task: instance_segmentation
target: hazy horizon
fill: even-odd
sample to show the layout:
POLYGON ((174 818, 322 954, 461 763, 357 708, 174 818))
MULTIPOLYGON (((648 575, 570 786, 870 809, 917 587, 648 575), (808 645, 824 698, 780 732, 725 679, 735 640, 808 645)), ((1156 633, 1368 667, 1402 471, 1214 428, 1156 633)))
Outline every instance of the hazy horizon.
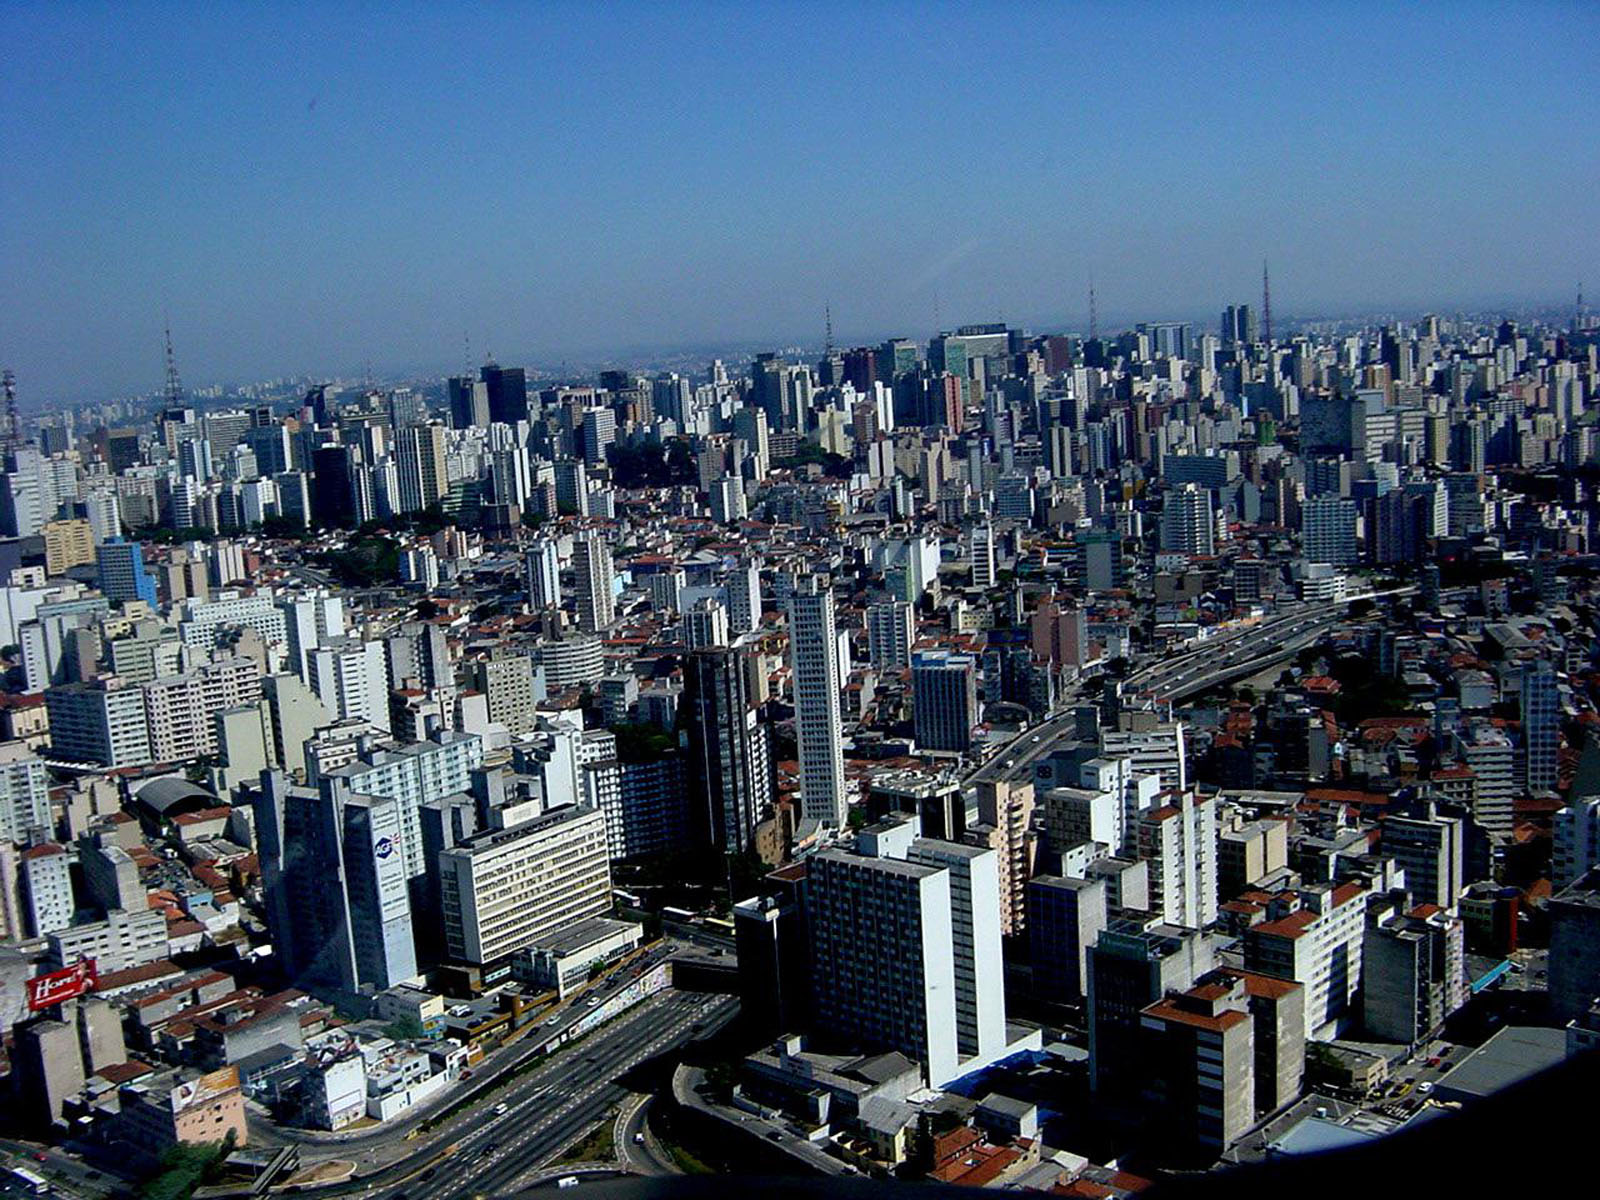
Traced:
POLYGON ((1103 327, 1139 319, 1213 319, 1224 303, 1259 303, 1261 258, 1271 259, 1276 314, 1562 306, 1600 257, 1600 153, 1549 115, 1577 111, 1596 83, 1594 6, 1557 3, 1398 12, 1359 3, 1291 14, 1246 8, 921 6, 699 7, 392 8, 289 14, 239 7, 10 5, 0 15, 12 61, 0 86, 0 141, 13 183, 0 207, 0 261, 13 290, 0 344, 28 409, 159 389, 163 321, 170 320, 187 384, 463 361, 467 355, 547 364, 642 349, 820 341, 825 304, 840 343, 990 320, 1083 324, 1092 273, 1103 327))

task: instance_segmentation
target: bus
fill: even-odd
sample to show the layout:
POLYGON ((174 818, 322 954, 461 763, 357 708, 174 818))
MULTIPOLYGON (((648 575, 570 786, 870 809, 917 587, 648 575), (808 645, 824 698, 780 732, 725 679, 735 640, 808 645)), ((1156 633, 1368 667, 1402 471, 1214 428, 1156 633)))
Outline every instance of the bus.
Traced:
POLYGON ((696 921, 696 915, 689 910, 673 907, 662 907, 661 912, 662 919, 683 923, 692 923, 696 921))
POLYGON ((27 1168, 18 1166, 13 1166, 8 1169, 10 1175, 18 1181, 33 1195, 47 1195, 50 1191, 50 1186, 45 1179, 27 1168))
POLYGON ((704 918, 702 923, 710 932, 731 938, 735 936, 735 925, 731 919, 711 916, 704 918))

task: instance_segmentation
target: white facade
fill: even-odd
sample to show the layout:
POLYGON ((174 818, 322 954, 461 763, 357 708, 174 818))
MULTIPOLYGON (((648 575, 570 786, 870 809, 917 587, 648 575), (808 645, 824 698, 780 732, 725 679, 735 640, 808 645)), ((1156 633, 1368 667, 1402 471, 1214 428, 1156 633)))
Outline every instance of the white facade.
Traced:
POLYGON ((386 659, 382 641, 361 641, 357 638, 335 638, 326 645, 317 646, 307 654, 307 683, 329 709, 340 719, 359 718, 386 732, 390 730, 386 659))
POLYGON ((802 815, 834 828, 845 827, 847 805, 842 747, 842 722, 833 596, 813 575, 802 580, 790 604, 790 643, 801 781, 802 815))

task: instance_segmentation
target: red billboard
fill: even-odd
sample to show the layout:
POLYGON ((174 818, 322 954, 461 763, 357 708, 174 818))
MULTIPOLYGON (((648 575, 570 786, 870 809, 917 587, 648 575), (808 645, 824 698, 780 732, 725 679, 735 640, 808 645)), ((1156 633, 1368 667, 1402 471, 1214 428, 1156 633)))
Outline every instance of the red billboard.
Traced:
POLYGON ((58 971, 31 979, 27 984, 28 1003, 30 1011, 37 1011, 82 995, 92 990, 97 982, 95 960, 89 959, 58 971))

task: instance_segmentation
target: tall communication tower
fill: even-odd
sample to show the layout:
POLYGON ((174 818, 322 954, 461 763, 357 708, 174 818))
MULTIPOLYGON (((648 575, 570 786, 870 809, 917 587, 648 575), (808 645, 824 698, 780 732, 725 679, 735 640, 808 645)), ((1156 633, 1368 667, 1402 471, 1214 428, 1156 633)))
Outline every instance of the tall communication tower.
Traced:
POLYGON ((832 357, 834 344, 833 327, 831 317, 831 305, 825 302, 825 335, 824 360, 832 357))
POLYGON ((22 444, 20 421, 16 405, 16 389, 14 372, 7 367, 0 376, 0 386, 3 386, 4 410, 0 415, 0 449, 9 454, 15 452, 22 444))
POLYGON ((1263 259, 1263 288, 1262 319, 1264 344, 1269 348, 1273 345, 1270 293, 1270 286, 1267 260, 1263 259))
POLYGON ((1092 272, 1089 277, 1089 336, 1091 340, 1097 339, 1098 335, 1096 293, 1092 272))
POLYGON ((170 409, 184 406, 184 393, 176 362, 170 326, 165 327, 165 374, 164 403, 170 409))

